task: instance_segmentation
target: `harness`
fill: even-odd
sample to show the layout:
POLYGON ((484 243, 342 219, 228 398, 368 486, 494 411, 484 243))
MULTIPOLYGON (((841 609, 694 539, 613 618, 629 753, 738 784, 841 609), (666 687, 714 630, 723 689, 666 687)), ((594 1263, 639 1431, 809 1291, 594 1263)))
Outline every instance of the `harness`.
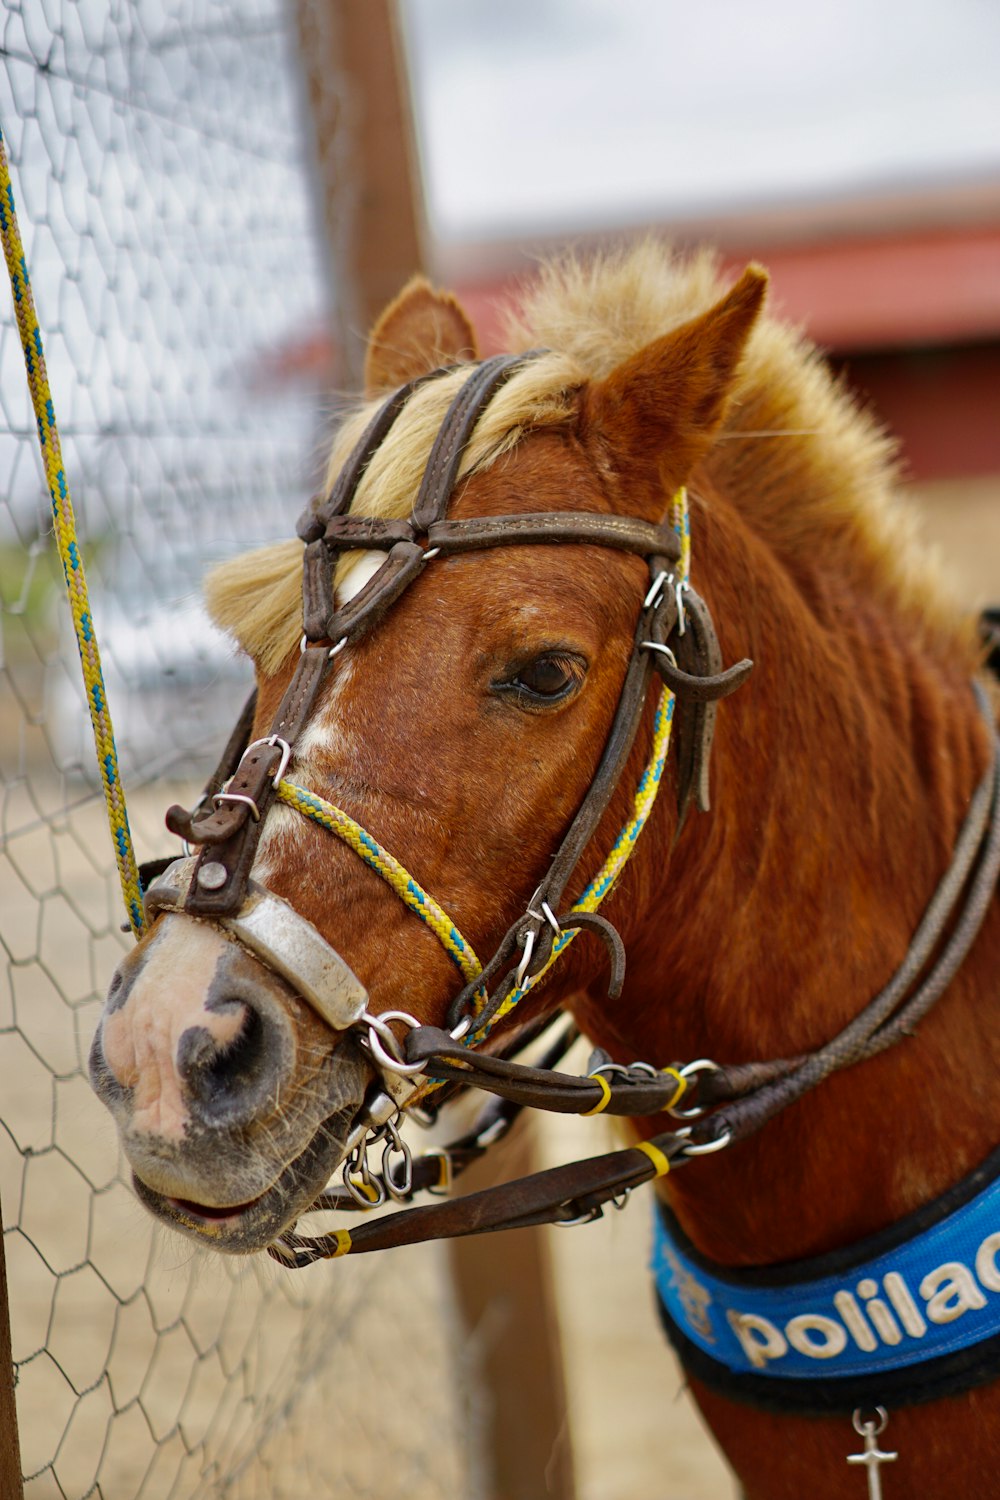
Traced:
MULTIPOLYGON (((536 1067, 479 1048, 581 930, 593 931, 608 947, 612 996, 621 989, 625 954, 619 934, 596 909, 619 875, 651 810, 659 786, 678 700, 678 822, 693 803, 708 808, 708 769, 716 703, 747 679, 749 660, 724 670, 711 616, 688 578, 690 544, 684 492, 675 497, 669 527, 617 515, 551 513, 458 520, 446 516, 465 448, 485 405, 528 356, 499 356, 474 368, 452 402, 431 451, 411 516, 401 521, 347 513, 366 467, 417 386, 444 373, 434 372, 395 391, 374 416, 331 489, 302 516, 304 629, 299 662, 267 736, 248 744, 255 703, 249 702, 202 800, 192 812, 171 807, 167 826, 201 851, 162 870, 147 866, 146 912, 181 911, 218 922, 290 981, 336 1030, 358 1033, 379 1075, 350 1134, 343 1187, 319 1195, 314 1210, 369 1209, 389 1197, 408 1205, 418 1192, 447 1190, 454 1177, 506 1132, 522 1107, 640 1117, 663 1111, 685 1122, 635 1146, 541 1172, 460 1199, 401 1211, 351 1229, 310 1236, 286 1230, 268 1251, 286 1267, 430 1239, 552 1222, 572 1225, 599 1216, 609 1201, 621 1207, 634 1187, 746 1137, 833 1071, 874 1055, 907 1034, 950 982, 978 933, 1000 871, 1000 805, 996 735, 982 693, 975 687, 994 748, 990 766, 970 803, 949 868, 932 898, 899 971, 861 1013, 830 1042, 809 1055, 724 1067, 706 1058, 661 1069, 640 1061, 626 1068, 597 1053, 584 1077, 556 1071, 576 1031, 565 1022, 536 1067), (346 813, 283 776, 337 657, 372 629, 433 559, 495 546, 589 543, 644 557, 649 571, 621 696, 596 775, 532 899, 483 964, 448 916, 387 851, 346 813), (424 1026, 401 1010, 371 1015, 361 983, 308 921, 249 877, 263 821, 274 799, 296 809, 350 844, 436 933, 464 976, 443 1027, 424 1026), (569 907, 565 890, 618 785, 640 726, 654 675, 661 683, 652 751, 628 820, 599 874, 569 907), (425 1120, 455 1088, 473 1086, 493 1096, 473 1130, 456 1142, 413 1159, 395 1127, 400 1111, 425 1120), (337 554, 360 547, 384 551, 383 565, 352 600, 338 607, 332 583, 337 554), (372 1169, 367 1152, 382 1143, 382 1172, 372 1169)), ((661 1275, 667 1318, 685 1355, 711 1366, 714 1356, 694 1342, 661 1275)), ((661 1238, 659 1256, 689 1287, 698 1273, 675 1237, 661 1238)), ((544 1023, 522 1030, 518 1041, 534 1040, 544 1023)))

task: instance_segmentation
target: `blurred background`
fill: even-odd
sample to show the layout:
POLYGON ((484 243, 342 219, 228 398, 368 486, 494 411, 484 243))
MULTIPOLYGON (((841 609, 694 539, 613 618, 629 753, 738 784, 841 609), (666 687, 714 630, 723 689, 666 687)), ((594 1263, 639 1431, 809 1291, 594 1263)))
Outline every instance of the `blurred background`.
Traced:
MULTIPOLYGON (((1000 12, 992 0, 700 0, 37 0, 0 0, 0 107, 140 857, 170 852, 161 809, 195 794, 247 689, 247 669, 210 627, 199 603, 201 575, 214 560, 293 531, 375 315, 417 268, 458 291, 492 350, 504 307, 543 255, 568 243, 584 251, 651 231, 682 247, 711 242, 734 271, 752 256, 771 269, 774 305, 817 340, 845 379, 900 437, 906 491, 976 603, 1000 597, 1000 12)), ((498 1238, 461 1253, 428 1251, 286 1273, 214 1263, 158 1236, 130 1198, 110 1127, 84 1082, 86 1055, 106 981, 123 948, 120 906, 16 330, 6 295, 0 304, 0 1180, 25 1495, 53 1497, 373 1495, 692 1500, 732 1495, 732 1485, 699 1428, 656 1327, 645 1269, 648 1211, 643 1203, 579 1232, 498 1238)), ((517 1147, 526 1160, 555 1160, 606 1145, 587 1122, 548 1128, 517 1147)))

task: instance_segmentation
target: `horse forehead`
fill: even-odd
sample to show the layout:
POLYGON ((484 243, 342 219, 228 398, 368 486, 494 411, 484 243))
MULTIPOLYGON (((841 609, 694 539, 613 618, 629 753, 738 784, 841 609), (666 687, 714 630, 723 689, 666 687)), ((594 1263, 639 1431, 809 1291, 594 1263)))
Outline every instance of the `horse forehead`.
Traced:
POLYGON ((534 511, 588 510, 609 511, 613 508, 600 467, 580 445, 563 432, 535 432, 526 434, 509 450, 459 484, 447 512, 452 517, 530 513, 534 511))

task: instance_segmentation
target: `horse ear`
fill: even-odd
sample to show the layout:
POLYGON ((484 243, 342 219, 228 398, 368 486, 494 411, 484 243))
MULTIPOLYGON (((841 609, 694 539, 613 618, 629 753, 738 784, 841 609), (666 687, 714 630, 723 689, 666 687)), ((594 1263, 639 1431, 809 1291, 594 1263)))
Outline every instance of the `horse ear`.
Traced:
POLYGON ((397 387, 418 376, 445 365, 478 358, 476 334, 464 309, 452 294, 433 288, 423 276, 415 276, 384 311, 371 333, 365 363, 365 389, 369 398, 397 387))
POLYGON ((592 383, 586 391, 582 419, 585 434, 593 433, 610 456, 614 468, 628 472, 653 462, 669 496, 685 481, 694 465, 708 450, 725 414, 738 364, 765 297, 768 278, 763 268, 751 264, 724 298, 702 314, 650 344, 617 367, 606 379, 592 383))

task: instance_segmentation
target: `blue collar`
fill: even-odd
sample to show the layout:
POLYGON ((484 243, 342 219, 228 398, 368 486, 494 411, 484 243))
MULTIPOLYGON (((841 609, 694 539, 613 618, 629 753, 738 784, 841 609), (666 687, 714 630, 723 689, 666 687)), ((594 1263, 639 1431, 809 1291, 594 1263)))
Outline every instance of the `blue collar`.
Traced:
POLYGON ((1000 1368, 1000 1150, 944 1196, 885 1231, 829 1256, 757 1270, 732 1271, 707 1261, 691 1245, 668 1210, 658 1212, 652 1265, 665 1326, 690 1372, 725 1393, 765 1406, 807 1410, 854 1409, 862 1398, 877 1395, 883 1404, 929 1399, 993 1378, 1000 1368))

